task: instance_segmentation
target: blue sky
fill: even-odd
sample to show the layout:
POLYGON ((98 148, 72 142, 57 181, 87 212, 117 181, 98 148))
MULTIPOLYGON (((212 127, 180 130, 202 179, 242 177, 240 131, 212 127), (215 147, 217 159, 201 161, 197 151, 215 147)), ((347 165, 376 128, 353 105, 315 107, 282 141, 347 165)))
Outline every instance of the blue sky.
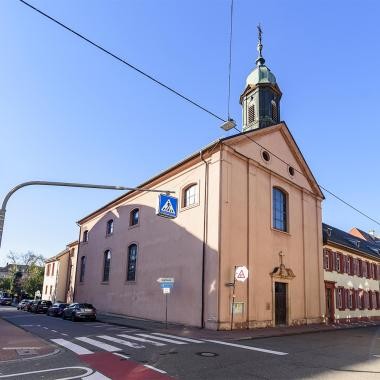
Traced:
MULTIPOLYGON (((92 47, 17 1, 0 1, 0 197, 18 183, 32 179, 70 181, 131 186, 137 185, 213 140, 225 135, 218 120, 192 106, 92 47)), ((254 66, 256 55, 256 24, 261 21, 264 31, 264 55, 267 64, 275 74, 282 92, 281 117, 288 125, 319 183, 336 193, 376 219, 380 219, 378 150, 380 138, 378 110, 380 79, 379 21, 380 3, 376 1, 251 1, 235 0, 231 96, 231 115, 241 127, 240 95, 243 90, 246 77, 254 66)), ((128 1, 70 0, 30 0, 31 3, 225 118, 227 111, 228 44, 230 0, 207 1, 141 0, 128 1)), ((19 252, 30 250, 48 257, 57 253, 78 236, 77 220, 120 194, 110 191, 29 187, 15 194, 8 205, 0 262, 4 263, 8 250, 19 252)), ((380 227, 327 195, 323 208, 323 221, 345 230, 353 226, 380 231, 380 227)))

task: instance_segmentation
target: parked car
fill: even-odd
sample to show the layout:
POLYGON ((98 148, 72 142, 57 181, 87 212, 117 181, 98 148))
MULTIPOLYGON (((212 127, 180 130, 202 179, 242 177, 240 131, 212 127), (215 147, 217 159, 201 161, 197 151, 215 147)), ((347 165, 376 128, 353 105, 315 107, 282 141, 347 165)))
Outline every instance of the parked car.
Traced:
POLYGON ((23 312, 24 311, 28 311, 29 313, 31 310, 31 308, 32 304, 36 301, 32 300, 27 301, 22 307, 23 312))
POLYGON ((55 303, 48 309, 47 314, 48 316, 61 317, 64 309, 68 307, 70 305, 66 303, 55 303))
POLYGON ((17 306, 17 310, 23 310, 23 309, 26 304, 27 303, 31 301, 32 300, 24 299, 20 301, 17 306))
POLYGON ((12 303, 12 298, 8 297, 3 297, 1 298, 0 299, 0 303, 1 305, 5 305, 10 306, 12 303))
POLYGON ((30 311, 34 313, 38 313, 43 312, 41 313, 46 313, 48 309, 52 306, 52 302, 50 301, 40 300, 38 301, 34 301, 31 306, 30 311))
POLYGON ((62 316, 63 320, 67 318, 73 320, 71 321, 82 320, 86 320, 86 319, 94 321, 96 320, 96 309, 93 305, 86 303, 73 303, 63 310, 62 316))

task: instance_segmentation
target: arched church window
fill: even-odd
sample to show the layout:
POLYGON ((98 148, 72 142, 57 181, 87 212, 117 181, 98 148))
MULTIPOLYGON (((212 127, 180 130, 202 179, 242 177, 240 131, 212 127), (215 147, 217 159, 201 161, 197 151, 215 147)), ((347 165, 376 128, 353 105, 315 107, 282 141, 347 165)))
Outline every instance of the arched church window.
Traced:
POLYGON ((255 108, 254 104, 250 104, 248 108, 248 124, 250 124, 254 122, 255 120, 255 108))
POLYGON ((281 231, 288 232, 288 213, 287 194, 282 190, 274 186, 273 191, 273 197, 272 202, 273 208, 272 212, 273 214, 273 228, 281 231))
POLYGON ((278 111, 276 102, 272 100, 271 103, 271 107, 272 119, 274 122, 278 122, 278 111))

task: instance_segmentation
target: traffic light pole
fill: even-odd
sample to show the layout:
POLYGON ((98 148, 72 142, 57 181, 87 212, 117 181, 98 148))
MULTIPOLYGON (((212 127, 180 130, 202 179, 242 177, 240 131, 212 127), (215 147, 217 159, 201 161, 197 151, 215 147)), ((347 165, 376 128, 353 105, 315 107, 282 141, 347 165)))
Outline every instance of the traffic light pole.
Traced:
POLYGON ((2 205, 0 211, 0 248, 1 246, 4 225, 5 221, 6 207, 9 200, 12 195, 18 190, 24 187, 34 185, 66 187, 86 188, 99 189, 110 190, 129 191, 150 192, 165 193, 167 194, 174 193, 174 191, 161 190, 157 189, 135 188, 121 186, 99 185, 91 184, 75 183, 63 182, 41 181, 29 181, 20 184, 15 187, 8 192, 3 200, 2 205))

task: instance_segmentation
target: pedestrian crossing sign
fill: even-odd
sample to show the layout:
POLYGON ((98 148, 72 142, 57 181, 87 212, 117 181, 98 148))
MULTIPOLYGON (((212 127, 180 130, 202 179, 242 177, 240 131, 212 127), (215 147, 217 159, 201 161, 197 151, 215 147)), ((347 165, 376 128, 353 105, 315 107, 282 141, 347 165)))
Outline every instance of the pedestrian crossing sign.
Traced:
POLYGON ((159 197, 157 215, 158 215, 169 218, 175 218, 177 217, 178 207, 178 198, 168 195, 164 194, 160 194, 159 197))

